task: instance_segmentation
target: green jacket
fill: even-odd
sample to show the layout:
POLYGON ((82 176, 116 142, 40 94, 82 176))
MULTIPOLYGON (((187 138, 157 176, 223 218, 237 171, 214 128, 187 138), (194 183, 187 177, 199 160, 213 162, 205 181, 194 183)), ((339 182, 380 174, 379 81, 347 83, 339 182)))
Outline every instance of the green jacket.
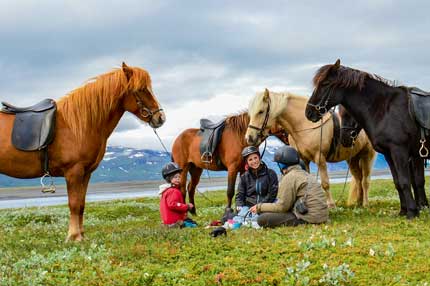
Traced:
POLYGON ((322 223, 328 221, 328 210, 325 193, 317 181, 315 177, 309 174, 298 165, 288 167, 286 174, 282 178, 278 190, 277 201, 274 203, 262 203, 257 205, 257 213, 270 212, 275 212, 275 213, 292 211, 296 216, 310 223, 322 223), (295 201, 304 196, 307 188, 309 189, 305 203, 308 209, 307 214, 301 214, 295 211, 294 206, 295 201))

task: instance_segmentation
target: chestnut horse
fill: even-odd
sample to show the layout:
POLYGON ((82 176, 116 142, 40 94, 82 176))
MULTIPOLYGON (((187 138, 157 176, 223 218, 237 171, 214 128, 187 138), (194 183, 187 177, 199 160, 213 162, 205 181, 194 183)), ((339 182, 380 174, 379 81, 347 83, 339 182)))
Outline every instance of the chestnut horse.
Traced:
MULTIPOLYGON (((68 201, 70 212, 70 219, 67 240, 82 241, 84 233, 83 222, 86 193, 91 174, 97 167, 104 155, 108 138, 118 123, 124 112, 128 111, 154 128, 160 127, 165 121, 165 116, 152 90, 150 76, 147 71, 136 67, 130 67, 123 63, 122 67, 96 77, 84 85, 72 91, 57 102, 57 111, 55 127, 55 137, 52 144, 48 146, 49 171, 52 176, 65 177, 67 185, 68 201)), ((17 150, 11 143, 11 136, 15 115, 0 113, 0 157, 2 164, 0 164, 0 173, 17 178, 30 178, 39 177, 44 174, 41 166, 40 151, 25 152, 17 150)))
POLYGON ((326 162, 338 162, 347 160, 353 177, 348 201, 348 205, 357 203, 367 207, 368 201, 367 197, 370 181, 370 176, 374 160, 376 153, 364 132, 359 133, 353 148, 345 148, 339 144, 331 155, 329 152, 333 137, 333 115, 329 114, 325 115, 322 122, 314 123, 307 120, 305 116, 305 110, 308 98, 303 96, 299 96, 289 93, 281 93, 269 92, 266 88, 265 92, 258 93, 250 102, 249 107, 250 123, 246 133, 247 143, 254 145, 258 145, 272 126, 278 124, 287 131, 294 140, 290 140, 290 144, 296 148, 306 165, 311 161, 317 163, 321 180, 321 184, 326 193, 329 207, 334 207, 335 203, 329 189, 329 180, 326 162), (357 198, 361 199, 357 202, 357 198))
MULTIPOLYGON (((200 180, 204 168, 213 171, 228 171, 227 204, 227 211, 231 207, 232 201, 235 191, 235 186, 236 178, 238 173, 243 174, 245 165, 240 152, 248 145, 245 140, 245 134, 249 121, 249 117, 247 111, 236 115, 228 116, 226 119, 225 127, 219 144, 214 154, 214 159, 212 163, 208 163, 202 162, 200 151, 201 136, 198 135, 200 129, 196 128, 185 129, 175 140, 172 147, 172 158, 183 170, 181 180, 181 190, 185 199, 188 189, 189 201, 195 206, 194 197, 196 188, 200 180), (186 187, 188 171, 192 178, 186 187), (223 166, 217 165, 216 158, 219 158, 223 166)), ((288 145, 288 137, 284 131, 275 126, 268 135, 274 135, 284 143, 288 145)), ((192 211, 195 215, 195 207, 192 211)))

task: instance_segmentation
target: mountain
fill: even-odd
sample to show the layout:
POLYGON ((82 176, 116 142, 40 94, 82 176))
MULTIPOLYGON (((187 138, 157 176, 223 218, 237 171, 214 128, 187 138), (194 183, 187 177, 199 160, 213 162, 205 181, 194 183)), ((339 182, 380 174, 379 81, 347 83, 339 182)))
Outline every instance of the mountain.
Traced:
MULTIPOLYGON (((170 154, 163 151, 130 148, 115 146, 108 146, 104 157, 96 171, 92 173, 91 183, 100 182, 142 181, 149 180, 161 180, 161 169, 163 165, 170 161, 170 154)), ((0 174, 0 187, 23 186, 35 186, 40 185, 40 179, 17 179, 0 174)), ((265 151, 263 159, 269 167, 277 171, 278 167, 272 160, 274 152, 278 146, 274 146, 268 145, 265 151)), ((347 171, 347 166, 346 162, 330 163, 328 165, 329 171, 347 171)), ((386 169, 388 166, 382 155, 378 154, 374 164, 374 169, 386 169)), ((227 176, 227 172, 214 172, 210 171, 210 176, 214 177, 227 176)), ((65 184, 64 178, 54 178, 56 184, 65 184)), ((316 165, 311 164, 311 171, 315 172, 317 169, 316 165)), ((202 176, 207 176, 205 171, 202 176)), ((45 184, 49 183, 45 180, 45 184)))

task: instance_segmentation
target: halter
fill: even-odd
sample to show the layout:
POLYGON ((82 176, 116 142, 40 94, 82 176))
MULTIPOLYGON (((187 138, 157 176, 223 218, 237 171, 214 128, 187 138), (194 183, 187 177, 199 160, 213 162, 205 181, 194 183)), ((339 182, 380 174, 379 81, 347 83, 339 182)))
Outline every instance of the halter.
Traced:
POLYGON ((267 126, 268 121, 270 113, 270 106, 271 100, 269 95, 268 100, 268 104, 265 117, 263 123, 263 125, 259 128, 255 126, 249 124, 248 127, 249 128, 257 130, 260 133, 257 133, 259 137, 260 138, 264 138, 264 137, 263 133, 267 126))
POLYGON ((144 118, 148 118, 148 122, 150 122, 151 121, 153 116, 157 113, 163 111, 163 109, 162 108, 152 111, 146 107, 144 105, 142 99, 136 94, 138 93, 133 93, 136 99, 136 102, 140 112, 140 115, 144 118))

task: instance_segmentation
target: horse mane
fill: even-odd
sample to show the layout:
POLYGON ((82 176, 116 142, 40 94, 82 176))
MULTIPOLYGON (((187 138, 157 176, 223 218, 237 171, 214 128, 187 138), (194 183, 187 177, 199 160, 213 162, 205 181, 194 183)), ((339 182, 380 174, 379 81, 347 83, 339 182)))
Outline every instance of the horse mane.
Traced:
MULTIPOLYGON (((391 87, 398 87, 394 81, 390 81, 378 75, 369 73, 355 69, 343 66, 339 66, 334 79, 331 83, 333 87, 348 88, 357 88, 361 91, 364 86, 366 79, 373 79, 391 87)), ((313 79, 314 87, 318 87, 328 76, 334 64, 329 64, 323 66, 317 70, 313 79)))
POLYGON ((149 73, 142 69, 134 67, 128 67, 133 70, 133 74, 128 81, 122 69, 116 68, 109 72, 90 79, 82 86, 73 90, 57 102, 58 108, 61 113, 64 117, 66 123, 79 141, 83 140, 85 134, 90 129, 100 129, 108 119, 113 108, 115 108, 125 92, 130 91, 136 91, 151 86, 151 82, 149 73))
POLYGON ((236 114, 230 115, 226 117, 226 126, 231 129, 234 130, 239 137, 243 137, 247 130, 250 119, 247 111, 246 110, 240 112, 236 114))

